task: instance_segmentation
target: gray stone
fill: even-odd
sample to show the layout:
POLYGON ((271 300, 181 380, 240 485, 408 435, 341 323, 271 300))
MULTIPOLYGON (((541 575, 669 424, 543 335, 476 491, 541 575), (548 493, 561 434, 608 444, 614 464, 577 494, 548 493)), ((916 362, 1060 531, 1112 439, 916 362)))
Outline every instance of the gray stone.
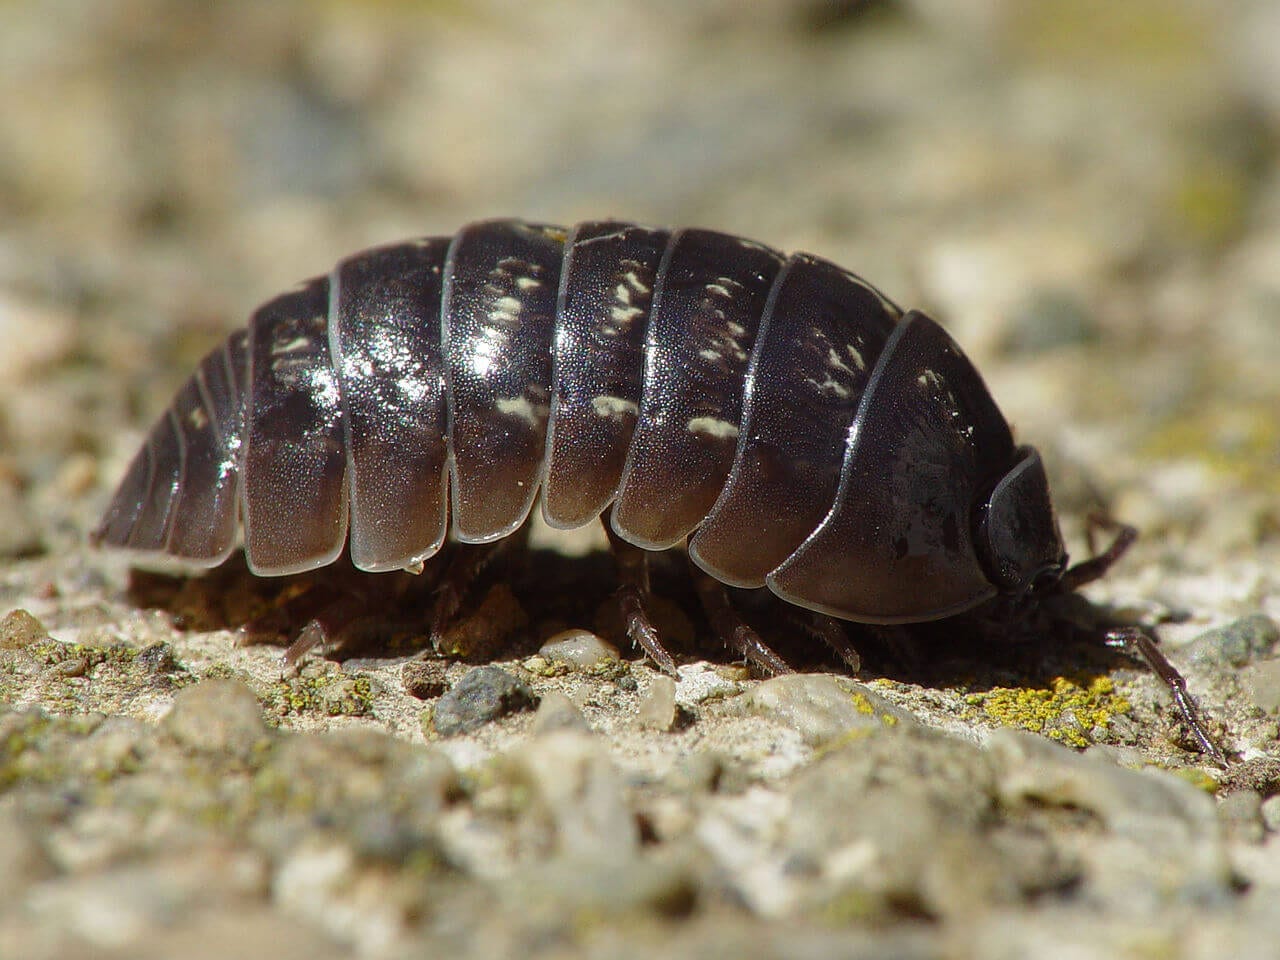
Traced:
MULTIPOLYGON (((0 905, 14 900, 30 886, 48 878, 55 873, 55 866, 40 837, 37 824, 22 815, 11 803, 0 804, 0 905)), ((0 915, 4 909, 0 906, 0 915)))
POLYGON ((1195 638, 1186 647, 1186 652, 1193 662, 1210 663, 1239 667, 1268 656, 1274 651, 1280 639, 1280 627, 1267 615, 1259 613, 1235 620, 1221 627, 1206 631, 1195 638))
POLYGON ((1088 308, 1074 295, 1065 291, 1046 290, 1038 291, 1011 312, 1001 345, 1010 354, 1036 354, 1059 347, 1075 345, 1096 340, 1098 335, 1097 323, 1088 308))
POLYGON ((619 662, 618 649, 593 632, 583 629, 569 629, 556 634, 547 640, 539 650, 539 654, 549 662, 562 664, 576 670, 593 670, 619 662))
POLYGON ((506 671, 496 666, 481 666, 471 670, 437 701, 431 718, 436 732, 443 736, 451 736, 475 730, 494 720, 511 713, 530 709, 537 705, 538 699, 527 685, 506 671))
POLYGON ((655 675, 652 679, 641 698, 637 712, 637 721, 641 727, 662 732, 670 731, 674 727, 678 714, 676 699, 676 684, 673 678, 662 675, 655 675))
POLYGON ((626 799, 623 781, 602 742, 594 736, 568 730, 543 735, 504 755, 501 762, 507 781, 527 792, 530 815, 548 828, 558 855, 572 859, 620 862, 633 856, 639 848, 639 833, 635 818, 626 799))
POLYGON ((1271 659, 1249 665, 1240 674, 1247 696, 1256 707, 1270 714, 1280 713, 1280 659, 1271 659))
POLYGON ((1218 805, 1219 817, 1228 837, 1234 841, 1251 844, 1260 844, 1265 839, 1266 827, 1262 813, 1262 796, 1253 790, 1240 790, 1225 797, 1218 805))
POLYGON ((172 709, 164 718, 162 726, 172 739, 185 748, 199 752, 225 754, 245 762, 268 735, 258 698, 246 684, 237 680, 205 680, 181 691, 175 696, 172 709))
POLYGON ((1226 903, 1233 896, 1234 878, 1213 799, 1186 780, 1159 769, 1129 770, 1111 765, 1023 731, 1002 728, 989 735, 986 746, 992 758, 998 797, 1003 807, 1013 811, 1032 804, 1087 812, 1098 818, 1105 831, 1082 839, 1077 851, 1084 863, 1088 883, 1095 896, 1126 899, 1137 909, 1151 909, 1168 902, 1226 903))
POLYGON ((174 672, 181 668, 171 644, 161 642, 152 644, 138 652, 135 661, 141 668, 152 674, 162 675, 174 672))
POLYGON ((865 734, 914 723, 914 718, 864 685, 848 678, 824 674, 791 674, 766 680, 741 697, 739 703, 743 711, 768 718, 793 728, 811 745, 820 745, 844 736, 865 734))
POLYGON ((1274 795, 1264 800, 1260 807, 1260 813, 1267 830, 1274 833, 1280 832, 1280 795, 1274 795))
POLYGON ((590 732, 590 725, 582 713, 569 697, 561 691, 553 690, 543 695, 533 719, 532 732, 536 734, 542 734, 560 730, 574 730, 582 732, 590 732))

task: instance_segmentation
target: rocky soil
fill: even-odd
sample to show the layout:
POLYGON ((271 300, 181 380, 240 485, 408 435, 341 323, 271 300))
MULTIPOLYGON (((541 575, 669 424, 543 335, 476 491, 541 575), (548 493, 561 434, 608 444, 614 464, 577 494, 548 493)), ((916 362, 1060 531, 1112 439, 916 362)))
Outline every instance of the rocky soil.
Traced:
MULTIPOLYGON (((1280 235, 1280 6, 1261 0, 945 4, 935 0, 591 3, 229 2, 28 0, 0 8, 0 957, 904 957, 1275 957, 1280 932, 1280 235), (1157 632, 1233 761, 1223 770, 1198 753, 1155 677, 1082 635, 974 644, 961 626, 924 631, 898 651, 859 635, 869 666, 856 678, 794 643, 805 674, 760 680, 710 641, 677 562, 660 569, 661 622, 682 662, 678 681, 658 673, 620 638, 609 613, 609 563, 595 537, 534 530, 532 561, 501 567, 479 588, 444 660, 422 655, 424 622, 370 623, 360 641, 282 666, 294 582, 255 583, 236 562, 200 580, 137 574, 84 539, 146 430, 198 358, 263 299, 364 245, 454 228, 492 214, 564 223, 595 215, 714 227, 830 257, 943 320, 974 359, 1020 435, 1043 449, 1073 556, 1087 556, 1086 518, 1101 510, 1141 527, 1142 540, 1068 615, 1075 624, 1140 623, 1157 632), (283 631, 246 644, 241 625, 266 615, 283 631)), ((785 645, 785 623, 738 597, 770 637, 785 645)))

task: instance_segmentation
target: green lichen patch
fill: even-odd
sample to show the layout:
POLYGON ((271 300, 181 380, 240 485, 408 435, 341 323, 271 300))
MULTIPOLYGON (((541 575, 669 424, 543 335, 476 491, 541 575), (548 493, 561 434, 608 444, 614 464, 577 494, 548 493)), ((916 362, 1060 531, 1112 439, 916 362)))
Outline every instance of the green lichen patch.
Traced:
POLYGON ((129 713, 128 706, 148 694, 167 694, 190 683, 192 678, 168 645, 160 643, 141 648, 105 636, 82 642, 69 643, 46 635, 18 647, 0 647, 0 704, 40 703, 49 712, 64 714, 92 711, 111 713, 129 713))
POLYGON ((330 664, 322 664, 300 675, 281 679, 268 690, 264 699, 264 711, 278 717, 306 715, 329 716, 368 716, 372 714, 374 699, 379 691, 374 681, 366 675, 346 673, 330 664))
POLYGON ((97 784, 110 779, 115 773, 126 772, 131 765, 130 758, 114 758, 111 751, 78 751, 73 749, 75 744, 91 736, 105 719, 99 714, 72 716, 53 716, 38 707, 18 712, 0 713, 0 794, 22 783, 52 784, 77 773, 97 784))
POLYGON ((969 720, 986 720, 1002 726, 1024 729, 1072 746, 1082 748, 1107 739, 1108 728, 1117 717, 1131 715, 1132 708, 1128 699, 1118 692, 1112 679, 1103 675, 1084 682, 1058 675, 1043 687, 994 687, 988 690, 967 695, 965 718, 969 720))

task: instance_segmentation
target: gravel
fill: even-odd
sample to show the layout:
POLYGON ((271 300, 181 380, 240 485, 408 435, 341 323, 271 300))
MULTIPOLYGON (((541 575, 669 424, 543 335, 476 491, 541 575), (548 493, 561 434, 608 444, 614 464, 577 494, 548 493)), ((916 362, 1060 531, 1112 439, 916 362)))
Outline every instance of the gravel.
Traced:
POLYGON ((0 954, 36 959, 70 957, 664 958, 1273 957, 1280 937, 1280 425, 1280 150, 1273 10, 1253 1, 1154 0, 1140 5, 709 0, 638 17, 630 6, 565 3, 189 5, 176 0, 28 1, 7 6, 0 42, 0 798, 0 954), (1142 528, 1135 549, 1068 614, 1084 631, 1108 621, 1140 622, 1157 634, 1234 763, 1224 772, 1196 752, 1156 677, 1081 636, 970 651, 944 628, 901 670, 870 637, 852 637, 869 666, 856 680, 817 659, 795 675, 760 680, 707 637, 679 562, 655 562, 655 619, 677 653, 678 677, 660 675, 618 634, 611 568, 594 527, 572 538, 537 528, 530 563, 496 568, 428 660, 425 618, 373 623, 368 637, 283 666, 279 643, 238 628, 283 609, 307 580, 254 582, 235 561, 201 581, 144 577, 85 545, 110 490, 183 376, 260 301, 360 248, 500 214, 558 223, 607 215, 725 230, 829 257, 942 319, 974 359, 1023 441, 1042 448, 1072 557, 1087 557, 1087 516, 1100 511, 1142 528))

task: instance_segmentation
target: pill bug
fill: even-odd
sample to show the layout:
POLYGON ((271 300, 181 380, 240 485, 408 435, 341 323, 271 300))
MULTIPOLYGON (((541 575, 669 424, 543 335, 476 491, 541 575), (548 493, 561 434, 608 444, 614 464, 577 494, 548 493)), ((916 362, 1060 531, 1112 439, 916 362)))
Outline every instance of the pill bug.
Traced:
MULTIPOLYGON (((913 623, 948 617, 998 597, 1026 597, 1073 587, 1105 570, 1114 556, 1069 570, 1043 464, 1036 448, 1018 444, 978 373, 944 329, 920 311, 904 311, 869 283, 824 259, 803 253, 788 256, 749 240, 699 228, 671 231, 615 221, 584 222, 571 229, 511 220, 471 223, 459 232, 366 250, 258 308, 248 325, 203 359, 135 457, 92 538, 98 543, 201 567, 218 565, 242 542, 249 569, 259 575, 290 575, 332 563, 346 548, 355 567, 365 571, 420 570, 447 539, 476 544, 498 541, 522 527, 540 492, 542 514, 553 528, 579 527, 602 515, 618 550, 662 550, 687 542, 691 561, 718 585, 768 589, 789 603, 838 619, 874 624, 913 623)), ((629 623, 660 666, 673 667, 646 622, 638 589, 629 623)), ((744 651, 776 669, 781 664, 755 638, 744 651)))

